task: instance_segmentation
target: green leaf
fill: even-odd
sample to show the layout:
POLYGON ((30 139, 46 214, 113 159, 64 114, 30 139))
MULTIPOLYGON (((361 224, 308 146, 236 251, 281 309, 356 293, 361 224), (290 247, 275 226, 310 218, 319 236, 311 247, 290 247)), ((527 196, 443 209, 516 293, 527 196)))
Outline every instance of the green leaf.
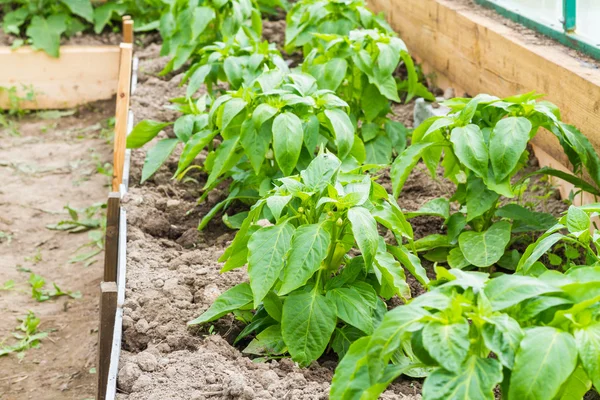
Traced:
POLYGON ((570 233, 577 233, 589 230, 591 223, 589 215, 584 211, 572 205, 568 208, 567 215, 566 224, 570 233))
POLYGON ((177 119, 174 124, 173 130, 176 136, 183 142, 187 142, 193 133, 195 120, 195 116, 190 114, 191 115, 185 115, 177 119))
POLYGON ((167 159, 180 141, 176 138, 163 139, 157 142, 155 146, 149 150, 145 159, 142 171, 141 183, 143 183, 153 175, 167 159))
POLYGON ((411 225, 409 224, 404 215, 398 206, 394 204, 395 202, 392 197, 389 202, 385 201, 375 207, 371 212, 376 221, 392 231, 398 238, 405 237, 411 239, 413 238, 413 230, 411 225))
POLYGON ((283 340, 280 325, 272 325, 267 328, 257 335, 242 352, 247 354, 260 355, 278 355, 287 352, 287 348, 283 340))
POLYGON ((334 182, 332 180, 337 173, 341 165, 340 160, 334 155, 330 153, 322 153, 317 156, 308 166, 306 169, 300 172, 303 181, 307 189, 311 191, 320 192, 330 184, 334 182))
POLYGON ((371 334, 373 331, 373 327, 372 310, 366 304, 358 291, 351 287, 344 287, 333 289, 327 292, 326 296, 335 306, 337 310, 337 316, 343 321, 359 329, 366 334, 371 334))
POLYGON ((119 4, 108 2, 97 7, 93 10, 94 24, 94 32, 97 34, 101 33, 102 31, 110 21, 113 15, 114 14, 119 15, 125 11, 123 4, 119 4))
POLYGON ((236 152, 239 140, 239 137, 234 138, 223 141, 216 150, 214 160, 211 171, 203 188, 205 190, 211 187, 222 174, 232 168, 242 155, 242 152, 236 152))
POLYGON ((239 98, 233 98, 227 101, 223 107, 223 111, 221 121, 218 125, 221 130, 224 131, 239 113, 246 107, 247 103, 243 99, 239 98))
POLYGON ((256 174, 259 174, 269 148, 273 134, 272 131, 272 124, 269 122, 263 124, 257 128, 256 127, 252 120, 248 119, 242 123, 241 130, 240 142, 256 174))
POLYGON ((378 247, 379 235, 377 229, 377 224, 375 220, 368 210, 362 207, 353 207, 348 210, 347 215, 352 227, 352 232, 364 259, 366 267, 370 268, 373 262, 378 247))
POLYGON ((66 31, 67 27, 66 22, 67 16, 64 14, 55 14, 49 16, 47 19, 36 15, 32 19, 26 31, 27 36, 32 39, 32 43, 35 48, 43 50, 51 56, 54 57, 59 57, 60 35, 66 31))
POLYGON ((486 318, 486 323, 483 328, 482 333, 485 345, 493 352, 494 352, 502 364, 509 369, 513 369, 515 354, 523 337, 523 333, 517 321, 505 314, 501 314, 486 318))
POLYGON ((579 329, 576 329, 574 334, 577 348, 583 367, 590 378, 592 378, 595 389, 600 391, 600 321, 579 329))
POLYGON ((553 293, 560 292, 560 289, 550 285, 539 279, 533 277, 514 275, 502 275, 489 281, 486 285, 484 291, 494 311, 502 310, 517 304, 523 301, 533 297, 548 293, 553 293))
POLYGON ((241 283, 228 290, 219 296, 215 302, 209 307, 210 308, 193 321, 188 322, 188 325, 194 325, 212 321, 217 319, 231 312, 252 303, 252 292, 249 283, 241 283))
POLYGON ((299 293, 289 295, 284 302, 282 317, 282 334, 292 359, 303 366, 307 366, 322 355, 328 344, 337 322, 337 317, 335 305, 325 297, 313 291, 309 293, 299 293))
POLYGON ((369 141, 364 144, 366 153, 366 164, 377 164, 386 165, 391 162, 392 154, 392 144, 390 140, 387 136, 382 135, 378 135, 375 139, 369 141))
POLYGON ((248 242, 248 273, 254 297, 254 307, 257 308, 260 303, 270 290, 278 279, 284 265, 294 232, 294 227, 286 221, 278 225, 262 228, 255 232, 250 238, 248 242))
POLYGON ((303 138, 302 122, 296 115, 290 112, 285 112, 275 117, 272 128, 273 134, 273 147, 276 160, 284 175, 291 175, 295 168, 302 148, 303 138))
POLYGON ((196 133, 186 142, 179 160, 177 170, 173 176, 177 177, 193 162, 196 157, 214 138, 218 134, 217 130, 213 131, 209 129, 206 129, 196 133))
POLYGON ((403 151, 394 161, 392 164, 390 173, 391 177, 394 197, 398 198, 406 180, 422 156, 423 152, 435 143, 430 142, 426 142, 424 143, 414 143, 403 151))
POLYGON ((419 257, 415 255, 403 246, 387 246, 388 251, 393 254, 395 258, 399 260, 402 264, 423 286, 427 287, 430 281, 427 276, 426 271, 421 264, 419 257))
POLYGON ((559 233, 554 233, 548 236, 542 236, 534 243, 528 246, 517 266, 516 271, 524 274, 528 274, 530 270, 537 260, 559 241, 565 237, 559 233))
POLYGON ((325 116, 327 117, 331 125, 332 130, 335 137, 335 141, 337 148, 337 154, 338 158, 343 159, 348 155, 352 147, 354 139, 354 127, 348 115, 340 109, 329 109, 324 111, 325 116))
POLYGON ((407 212, 406 215, 407 218, 412 218, 418 216, 426 215, 433 216, 438 216, 444 218, 444 221, 450 217, 450 205, 448 199, 441 197, 434 199, 430 200, 423 204, 417 211, 413 212, 407 212))
POLYGON ((59 0, 69 8, 72 13, 79 16, 83 18, 88 22, 92 23, 94 20, 94 11, 91 4, 90 0, 59 0))
POLYGON ((521 117, 507 117, 498 122, 492 131, 490 138, 489 150, 491 163, 497 183, 501 181, 509 175, 515 168, 522 154, 526 149, 530 137, 529 135, 532 128, 532 124, 527 118, 521 117))
POLYGON ((488 171, 488 150, 482 133, 479 127, 473 124, 470 124, 463 127, 457 127, 452 130, 450 139, 454 146, 454 151, 459 160, 463 164, 476 173, 479 177, 487 177, 488 171))
POLYGON ((488 230, 483 232, 466 231, 459 235, 459 246, 466 260, 470 263, 478 267, 487 267, 492 265, 498 261, 502 256, 510 240, 510 224, 505 221, 500 221, 492 225, 488 230))
POLYGON ((281 321, 282 309, 283 305, 281 300, 279 296, 272 291, 271 291, 263 298, 263 305, 270 317, 279 322, 281 321))
POLYGON ((346 60, 341 58, 333 58, 324 64, 323 75, 322 79, 319 82, 319 89, 327 89, 331 90, 336 91, 339 86, 342 82, 346 76, 347 64, 346 60))
POLYGON ((491 209, 495 205, 499 198, 499 194, 487 188, 482 179, 481 179, 472 175, 468 178, 467 185, 467 193, 466 197, 467 213, 467 221, 470 221, 484 214, 491 209))
POLYGON ((389 100, 384 96, 380 94, 376 86, 369 84, 364 90, 360 100, 361 102, 361 107, 364 113, 365 117, 367 121, 372 121, 378 116, 384 112, 384 111, 389 109, 389 100))
POLYGON ((526 331, 516 355, 514 366, 511 376, 508 395, 510 399, 528 400, 541 399, 553 399, 559 391, 562 385, 574 371, 577 363, 577 350, 574 337, 569 334, 552 327, 536 327, 526 331))
POLYGON ((279 295, 284 295, 304 285, 320 267, 327 254, 330 243, 330 235, 327 228, 329 224, 326 220, 317 224, 302 225, 297 228, 292 239, 291 250, 288 256, 286 268, 284 272, 283 283, 279 291, 279 295))
POLYGON ((382 287, 381 292, 381 296, 387 299, 391 298, 394 294, 406 299, 410 298, 410 288, 406 281, 405 273, 400 264, 392 255, 386 252, 378 252, 375 256, 375 263, 374 272, 380 282, 382 287))
POLYGON ((341 328, 337 328, 335 331, 331 346, 337 354, 339 359, 343 359, 345 355, 348 351, 352 343, 364 336, 364 333, 360 330, 352 326, 347 325, 341 328))
POLYGON ((425 325, 423 332, 423 344, 428 353, 444 368, 450 371, 455 371, 460 370, 469 353, 470 342, 469 339, 469 325, 466 319, 462 318, 460 322, 456 322, 448 324, 440 323, 442 322, 433 321, 425 325))
POLYGON ((507 204, 496 211, 496 216, 513 220, 512 233, 516 233, 536 231, 546 231, 552 227, 557 223, 557 219, 550 214, 541 212, 532 211, 522 206, 515 204, 507 204))
POLYGON ((448 371, 441 368, 436 369, 425 381, 423 385, 423 398, 430 400, 492 400, 495 398, 493 389, 502 381, 502 366, 497 360, 488 358, 482 358, 475 356, 471 356, 463 366, 459 369, 448 371))
POLYGON ((165 123, 157 121, 149 120, 143 120, 135 126, 127 138, 126 148, 139 148, 151 140, 161 131, 167 126, 171 125, 171 123, 165 123))
POLYGON ((563 385, 556 399, 559 400, 579 400, 584 399, 585 395, 591 388, 592 382, 580 364, 575 370, 563 385))
POLYGON ((198 91, 201 86, 205 81, 206 78, 211 71, 211 65, 205 64, 196 69, 192 75, 188 83, 186 90, 186 97, 192 97, 192 95, 198 91))

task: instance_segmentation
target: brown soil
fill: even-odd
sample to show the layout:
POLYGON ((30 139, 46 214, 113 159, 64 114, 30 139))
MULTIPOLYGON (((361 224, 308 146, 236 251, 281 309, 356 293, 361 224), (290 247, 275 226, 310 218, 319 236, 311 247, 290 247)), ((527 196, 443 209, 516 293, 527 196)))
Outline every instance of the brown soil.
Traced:
POLYGON ((114 100, 92 104, 79 108, 74 115, 56 119, 41 119, 37 114, 31 114, 16 122, 19 136, 14 136, 9 129, 0 129, 0 231, 12 236, 11 240, 0 239, 0 287, 8 280, 15 281, 15 290, 0 291, 0 341, 5 340, 5 345, 14 344, 11 333, 18 324, 17 319, 32 310, 40 320, 39 331, 49 331, 49 337, 42 340, 40 348, 26 351, 21 362, 14 353, 0 358, 0 399, 81 399, 94 397, 96 376, 89 370, 95 366, 96 354, 98 310, 97 294, 102 270, 101 255, 96 257, 98 261, 86 268, 80 263, 70 264, 69 259, 77 252, 79 247, 89 242, 87 233, 73 234, 50 230, 45 226, 69 218, 63 206, 69 204, 73 207, 83 209, 95 203, 106 201, 108 177, 96 173, 96 164, 111 161, 111 149, 105 139, 98 138, 101 128, 114 111, 114 100), (63 297, 38 303, 30 296, 29 276, 28 269, 46 279, 46 289, 51 289, 54 281, 64 290, 81 291, 82 299, 63 297))

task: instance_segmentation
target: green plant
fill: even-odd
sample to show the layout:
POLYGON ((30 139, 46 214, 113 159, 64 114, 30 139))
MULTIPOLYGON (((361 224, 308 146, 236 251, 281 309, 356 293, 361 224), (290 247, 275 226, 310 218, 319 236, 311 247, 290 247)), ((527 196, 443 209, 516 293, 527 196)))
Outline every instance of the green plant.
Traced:
POLYGON ((182 84, 188 83, 186 90, 186 97, 192 97, 204 83, 209 94, 214 97, 214 88, 219 81, 228 84, 230 90, 237 90, 245 84, 249 84, 257 78, 266 68, 270 70, 276 68, 282 71, 288 71, 287 65, 274 45, 265 41, 261 42, 252 35, 247 35, 245 30, 241 29, 235 36, 230 38, 225 42, 218 42, 202 47, 197 54, 198 61, 193 63, 182 80, 182 84))
MULTIPOLYGON (((217 98, 206 113, 199 107, 200 114, 183 116, 175 122, 174 130, 177 138, 160 140, 148 153, 142 173, 142 181, 148 179, 168 157, 180 141, 185 144, 174 176, 180 180, 192 169, 202 169, 209 174, 204 189, 206 194, 227 178, 233 178, 229 197, 208 213, 201 223, 201 228, 221 209, 235 199, 256 200, 270 188, 272 179, 291 174, 306 167, 314 157, 316 149, 324 146, 336 150, 337 156, 343 159, 360 151, 354 148, 355 128, 345 111, 347 104, 329 90, 318 90, 314 77, 299 73, 288 74, 276 69, 263 73, 250 85, 217 98), (203 166, 193 165, 194 158, 207 146, 209 151, 203 166), (221 135, 221 143, 215 148, 216 136, 221 135)), ((128 137, 128 148, 139 148, 156 136, 168 124, 154 121, 141 121, 128 137)))
POLYGON ((106 207, 106 203, 97 203, 82 210, 76 209, 67 205, 63 208, 69 212, 70 219, 62 220, 55 224, 46 225, 47 229, 64 231, 68 231, 70 233, 78 233, 102 228, 104 221, 103 211, 106 207))
POLYGON ((424 377, 423 399, 495 399, 494 390, 498 384, 505 399, 581 399, 591 387, 600 388, 600 267, 582 267, 570 270, 564 275, 550 270, 538 278, 513 275, 504 275, 491 279, 484 273, 437 268, 439 287, 389 312, 371 336, 362 338, 355 342, 337 367, 330 394, 332 399, 376 399, 392 380, 401 374, 424 377))
POLYGON ((408 92, 406 102, 416 95, 424 96, 430 100, 435 99, 418 80, 417 72, 402 40, 387 32, 360 29, 350 31, 347 35, 325 34, 313 34, 321 41, 311 50, 302 66, 302 70, 316 77, 319 88, 332 90, 350 106, 350 113, 355 120, 360 122, 359 135, 361 139, 357 144, 364 148, 367 164, 390 164, 393 151, 400 152, 406 147, 407 130, 401 123, 393 121, 388 118, 390 111, 390 101, 400 102, 397 84, 393 75, 402 61, 407 69, 408 78, 406 87, 408 92))
MULTIPOLYGON (((27 0, 1 0, 0 4, 4 15, 2 27, 5 33, 20 36, 24 28, 29 42, 36 48, 43 50, 54 58, 59 56, 60 39, 63 34, 68 37, 84 30, 87 24, 93 23, 94 17, 94 11, 90 0, 62 0, 58 1, 44 0, 31 1, 27 0)), ((19 43, 23 43, 22 38, 19 43)))
POLYGON ((70 264, 80 263, 80 262, 84 264, 84 267, 88 267, 98 260, 94 258, 98 255, 101 254, 104 249, 104 239, 106 227, 103 224, 102 229, 89 231, 88 234, 89 241, 78 248, 75 255, 72 256, 69 260, 70 264), (84 252, 79 251, 85 248, 90 248, 92 249, 84 252))
POLYGON ((591 217, 600 213, 600 204, 596 203, 579 207, 571 206, 559 220, 533 243, 528 246, 516 267, 516 272, 521 274, 538 276, 548 270, 539 260, 542 256, 546 255, 550 264, 554 267, 566 270, 578 267, 578 263, 582 261, 588 265, 600 264, 600 233, 596 228, 592 229, 591 217))
POLYGON ((299 176, 280 178, 280 185, 253 206, 233 241, 219 260, 225 262, 222 273, 248 264, 249 283, 241 283, 222 294, 208 310, 189 324, 207 323, 232 312, 249 324, 239 336, 237 341, 252 333, 257 335, 244 351, 254 354, 278 355, 289 352, 293 359, 304 366, 319 358, 330 345, 341 357, 353 340, 371 332, 378 325, 386 307, 382 300, 397 295, 406 299, 410 297, 410 289, 405 279, 404 267, 425 286, 429 281, 419 261, 402 243, 404 239, 412 242, 412 230, 393 198, 360 169, 344 172, 341 161, 330 153, 320 153, 299 176), (379 234, 377 222, 392 231, 397 245, 387 245, 379 234), (355 256, 357 249, 362 255, 355 256))
POLYGON ((41 276, 33 273, 31 273, 28 282, 31 287, 31 295, 35 300, 39 302, 43 302, 51 299, 63 296, 68 296, 75 299, 81 298, 81 294, 79 291, 75 292, 67 291, 65 292, 60 289, 56 283, 53 283, 54 290, 51 291, 44 289, 46 283, 45 279, 41 276))
POLYGON ((21 323, 16 329, 13 335, 18 341, 17 343, 8 346, 4 345, 4 340, 0 348, 0 357, 6 355, 13 353, 17 353, 18 358, 22 359, 25 355, 24 351, 33 348, 38 348, 41 340, 47 337, 48 333, 46 332, 38 332, 38 327, 41 320, 31 311, 24 317, 18 319, 21 323))
MULTIPOLYGON (((600 160, 585 137, 573 127, 560 122, 560 112, 553 104, 537 100, 539 95, 532 93, 501 99, 487 95, 479 95, 472 99, 455 99, 445 102, 453 110, 449 116, 429 118, 413 132, 411 145, 392 163, 391 174, 394 196, 398 197, 410 172, 421 158, 434 177, 439 163, 443 167, 445 176, 458 186, 451 200, 458 203, 459 211, 451 215, 448 200, 438 199, 425 205, 422 209, 407 216, 412 217, 420 215, 437 215, 444 218, 448 234, 428 236, 416 244, 418 251, 433 251, 434 261, 447 262, 453 268, 487 268, 497 263, 506 268, 514 270, 519 254, 504 251, 512 241, 511 232, 516 233, 548 230, 557 220, 548 214, 535 212, 517 204, 509 204, 501 207, 500 197, 513 198, 523 191, 527 175, 519 179, 514 178, 526 164, 529 154, 526 146, 541 128, 546 128, 555 134, 575 167, 581 169, 583 164, 592 175, 599 171, 600 160)), ((542 173, 553 174, 550 170, 542 168, 542 173)), ((573 175, 571 181, 581 180, 573 175)))
POLYGON ((296 2, 286 16, 285 47, 287 52, 291 53, 298 47, 303 47, 303 52, 305 56, 316 43, 315 33, 326 34, 348 35, 350 31, 358 28, 371 29, 376 29, 383 32, 394 32, 383 18, 375 15, 366 8, 363 0, 306 0, 296 2))
POLYGON ((235 36, 241 28, 245 28, 248 35, 254 34, 260 37, 262 30, 262 22, 259 8, 254 0, 204 0, 200 4, 199 0, 176 0, 171 2, 169 11, 161 16, 159 29, 163 40, 161 55, 173 57, 162 72, 164 74, 179 68, 204 45, 210 45, 217 41, 224 41, 235 36))

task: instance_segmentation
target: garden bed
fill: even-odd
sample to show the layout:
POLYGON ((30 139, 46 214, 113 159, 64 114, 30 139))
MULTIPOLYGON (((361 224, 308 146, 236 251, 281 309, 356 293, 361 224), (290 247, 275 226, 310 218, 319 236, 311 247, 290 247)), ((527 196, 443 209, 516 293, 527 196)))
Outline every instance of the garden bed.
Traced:
MULTIPOLYGON (((191 174, 199 182, 179 183, 171 180, 179 158, 177 150, 151 179, 142 186, 138 185, 146 151, 133 150, 131 162, 130 190, 123 202, 128 218, 127 269, 126 297, 123 309, 123 349, 119 363, 118 399, 230 399, 326 399, 337 362, 335 357, 326 355, 306 369, 299 368, 288 358, 263 362, 249 358, 240 351, 248 341, 235 346, 231 344, 243 326, 230 315, 206 326, 189 328, 186 323, 202 313, 226 290, 248 279, 245 268, 222 274, 218 273, 222 266, 217 260, 236 234, 221 222, 220 213, 201 233, 196 229, 200 218, 227 195, 225 186, 212 192, 204 203, 196 205, 206 175, 191 174)), ((169 59, 158 57, 159 46, 152 45, 137 54, 140 58, 139 86, 131 101, 137 119, 173 120, 178 114, 164 107, 170 98, 182 95, 186 89, 178 87, 181 75, 172 75, 165 78, 155 77, 169 59)), ((454 187, 440 176, 437 180, 431 179, 424 165, 418 164, 406 183, 398 203, 403 209, 416 210, 427 201, 441 196, 450 197, 454 187)), ((420 399, 421 380, 402 377, 391 384, 382 399, 420 399)), ((547 186, 539 185, 535 193, 528 193, 534 202, 537 197, 545 197, 543 210, 557 215, 566 208, 555 191, 547 186)), ((420 217, 412 220, 416 239, 434 233, 442 233, 442 220, 434 217, 420 217)), ((394 117, 408 127, 412 126, 413 103, 394 106, 394 117)), ((265 31, 270 41, 281 43, 283 21, 265 22, 265 31)), ((414 297, 422 292, 420 285, 409 274, 407 278, 414 297)), ((379 180, 387 187, 389 179, 385 173, 379 180)), ((401 303, 393 298, 387 305, 391 308, 401 303)), ((173 135, 170 128, 160 135, 173 135)), ((537 162, 532 158, 530 168, 535 168, 537 162)), ((228 214, 245 208, 242 204, 228 214)), ((434 275, 430 264, 427 272, 434 275)), ((196 161, 202 162, 202 153, 196 161)))

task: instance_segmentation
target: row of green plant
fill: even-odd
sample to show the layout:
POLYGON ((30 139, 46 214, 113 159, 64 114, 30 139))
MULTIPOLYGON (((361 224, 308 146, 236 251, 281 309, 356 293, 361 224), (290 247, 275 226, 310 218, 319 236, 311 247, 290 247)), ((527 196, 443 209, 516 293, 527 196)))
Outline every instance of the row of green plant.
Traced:
POLYGON ((188 84, 186 96, 171 102, 183 115, 174 122, 142 121, 127 139, 129 148, 143 147, 171 124, 174 136, 159 140, 148 152, 141 180, 150 178, 178 145, 183 147, 174 179, 182 179, 195 169, 205 173, 204 196, 222 182, 230 181, 229 195, 202 219, 199 229, 234 200, 245 201, 250 210, 227 218, 227 224, 239 230, 220 260, 225 272, 247 265, 249 281, 231 288, 190 325, 207 323, 230 313, 247 325, 235 341, 249 342, 244 352, 271 358, 287 354, 304 367, 331 349, 341 358, 331 390, 331 399, 375 399, 398 375, 426 378, 422 395, 427 399, 492 398, 498 384, 505 398, 581 398, 593 385, 598 390, 600 367, 598 242, 600 234, 591 230, 590 215, 600 211, 597 206, 571 207, 561 219, 529 209, 521 200, 532 176, 524 171, 529 155, 526 147, 541 127, 555 134, 576 171, 571 175, 548 169, 533 172, 567 179, 581 189, 598 194, 598 157, 589 142, 577 129, 561 122, 559 110, 533 93, 502 99, 486 95, 447 101, 452 113, 445 117, 429 119, 412 132, 390 118, 391 102, 418 95, 431 99, 401 40, 360 2, 300 0, 287 15, 286 50, 303 49, 305 62, 290 71, 279 51, 258 38, 257 6, 245 13, 235 33, 212 30, 215 42, 185 42, 186 50, 168 50, 173 58, 165 73, 191 60, 184 81, 188 84), (427 203, 416 212, 403 212, 396 202, 409 175, 420 160, 436 178, 439 165, 457 188, 451 199, 440 198, 427 203), (442 217, 446 232, 415 240, 409 219, 424 215, 442 217), (406 277, 407 270, 427 293, 412 300, 406 277), (391 166, 392 195, 377 180, 391 166), (396 295, 406 304, 388 313, 385 301, 396 295), (421 259, 435 262, 436 279, 431 281, 421 259), (397 80, 395 73, 401 64, 407 69, 407 80, 397 80), (556 246, 569 246, 562 257, 556 246), (194 162, 203 151, 202 162, 194 162), (204 84, 207 92, 197 94, 204 84), (581 179, 585 170, 590 180, 581 179))

